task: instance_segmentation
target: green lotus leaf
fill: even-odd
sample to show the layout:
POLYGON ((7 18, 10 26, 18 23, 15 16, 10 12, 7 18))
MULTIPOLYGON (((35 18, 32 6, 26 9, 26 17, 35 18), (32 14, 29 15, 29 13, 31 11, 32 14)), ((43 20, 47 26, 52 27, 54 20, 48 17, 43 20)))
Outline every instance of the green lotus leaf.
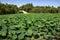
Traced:
POLYGON ((20 40, 24 38, 25 34, 21 33, 23 34, 18 35, 18 40, 20 40))
POLYGON ((15 26, 9 26, 9 29, 15 29, 15 26))
POLYGON ((31 28, 27 30, 26 35, 27 35, 31 36, 33 32, 33 30, 31 28))
POLYGON ((15 25, 16 28, 20 28, 20 25, 15 25))
POLYGON ((17 34, 21 33, 20 30, 15 31, 17 32, 17 34))
POLYGON ((20 31, 20 33, 25 33, 26 32, 25 29, 21 28, 20 31))
POLYGON ((0 35, 2 36, 6 36, 6 33, 8 32, 4 31, 0 31, 0 35))
POLYGON ((16 34, 16 31, 14 30, 9 29, 8 32, 10 34, 16 34))
POLYGON ((35 35, 39 33, 37 31, 33 31, 33 35, 35 35))
POLYGON ((45 27, 42 25, 36 25, 39 27, 45 27))
POLYGON ((18 35, 13 35, 12 38, 12 40, 16 40, 17 36, 18 35))

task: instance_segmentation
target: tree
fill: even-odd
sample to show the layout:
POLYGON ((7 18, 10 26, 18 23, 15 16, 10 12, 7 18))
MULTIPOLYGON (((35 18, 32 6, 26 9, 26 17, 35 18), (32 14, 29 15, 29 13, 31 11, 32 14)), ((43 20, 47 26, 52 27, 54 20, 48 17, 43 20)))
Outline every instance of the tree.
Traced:
POLYGON ((60 6, 58 7, 57 8, 52 6, 53 7, 49 6, 33 6, 33 5, 29 3, 21 6, 19 7, 15 6, 17 5, 11 4, 9 4, 5 3, 7 4, 0 3, 0 14, 14 14, 18 12, 19 10, 23 10, 28 12, 31 13, 60 13, 60 6))
POLYGON ((33 6, 32 4, 26 4, 24 5, 20 7, 19 6, 20 10, 23 10, 29 12, 32 10, 33 6))
POLYGON ((58 12, 59 14, 60 12, 60 7, 57 8, 58 12))
POLYGON ((8 14, 17 13, 18 9, 18 7, 17 6, 12 4, 9 4, 5 3, 7 4, 0 3, 0 14, 8 14))

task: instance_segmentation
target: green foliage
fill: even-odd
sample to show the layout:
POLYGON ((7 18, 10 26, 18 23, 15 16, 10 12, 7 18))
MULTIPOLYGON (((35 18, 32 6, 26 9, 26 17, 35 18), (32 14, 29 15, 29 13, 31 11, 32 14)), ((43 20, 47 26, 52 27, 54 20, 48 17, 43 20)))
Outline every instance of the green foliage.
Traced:
POLYGON ((58 40, 56 39, 60 38, 60 14, 14 14, 16 15, 12 14, 10 15, 0 15, 0 39, 3 40, 42 40, 53 39, 51 40, 55 39, 58 40))
POLYGON ((8 14, 17 13, 18 9, 18 7, 17 6, 12 4, 9 4, 5 3, 7 4, 0 3, 0 14, 8 14))
POLYGON ((29 12, 32 10, 33 6, 32 4, 28 4, 24 5, 18 8, 21 10, 23 10, 29 12))
MULTIPOLYGON (((10 4, 5 3, 7 4, 0 3, 0 15, 3 14, 14 14, 19 13, 20 10, 27 11, 25 12, 32 13, 60 13, 60 7, 56 7, 58 8, 51 6, 53 7, 49 6, 33 6, 33 4, 29 3, 21 6, 19 7, 16 6, 18 5, 10 4)), ((22 11, 21 13, 23 13, 22 11)))
POLYGON ((24 4, 26 5, 21 5, 23 6, 19 7, 20 10, 24 10, 30 13, 60 13, 60 7, 56 7, 58 8, 51 6, 53 7, 49 6, 34 6, 31 4, 24 4))

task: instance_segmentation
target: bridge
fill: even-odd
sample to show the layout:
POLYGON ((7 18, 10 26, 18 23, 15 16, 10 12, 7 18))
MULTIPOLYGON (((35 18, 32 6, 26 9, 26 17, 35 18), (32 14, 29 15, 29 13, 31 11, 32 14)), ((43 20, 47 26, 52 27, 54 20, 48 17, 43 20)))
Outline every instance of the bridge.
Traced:
POLYGON ((28 14, 29 13, 23 10, 19 10, 18 13, 28 14))

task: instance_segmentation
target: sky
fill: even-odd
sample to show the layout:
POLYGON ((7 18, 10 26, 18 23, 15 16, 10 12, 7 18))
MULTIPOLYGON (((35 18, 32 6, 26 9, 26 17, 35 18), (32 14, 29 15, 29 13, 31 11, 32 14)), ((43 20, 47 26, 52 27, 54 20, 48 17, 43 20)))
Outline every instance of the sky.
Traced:
POLYGON ((52 6, 56 7, 60 6, 60 0, 0 0, 2 3, 14 4, 18 6, 21 6, 28 3, 31 3, 35 6, 52 6))

